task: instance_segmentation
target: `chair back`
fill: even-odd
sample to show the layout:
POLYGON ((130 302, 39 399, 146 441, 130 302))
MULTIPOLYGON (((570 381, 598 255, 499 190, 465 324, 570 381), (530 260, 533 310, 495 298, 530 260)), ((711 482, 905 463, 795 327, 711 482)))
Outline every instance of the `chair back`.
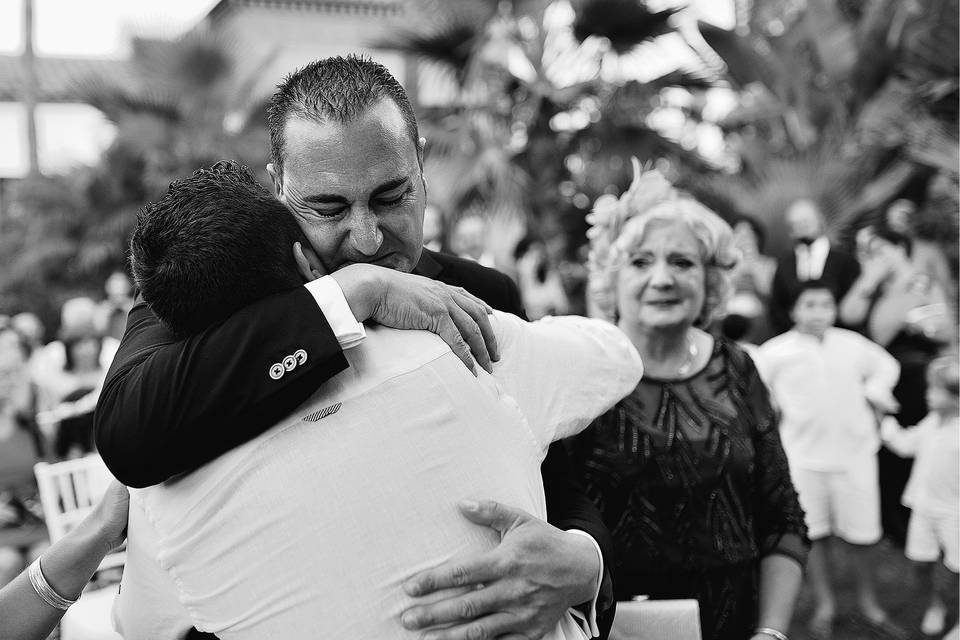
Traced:
MULTIPOLYGON (((39 462, 34 467, 46 525, 49 533, 51 543, 57 542, 88 515, 102 498, 112 479, 111 474, 98 454, 91 454, 83 457, 54 463, 39 462)), ((100 569, 123 565, 124 555, 115 553, 107 556, 101 564, 100 569)))

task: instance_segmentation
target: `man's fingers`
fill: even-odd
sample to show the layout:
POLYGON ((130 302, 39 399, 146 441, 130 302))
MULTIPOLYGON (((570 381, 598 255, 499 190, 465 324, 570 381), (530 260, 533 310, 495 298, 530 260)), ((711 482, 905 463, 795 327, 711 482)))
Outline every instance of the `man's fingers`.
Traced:
POLYGON ((405 582, 403 588, 408 595, 414 597, 421 597, 439 590, 457 587, 468 587, 493 582, 502 577, 503 570, 499 568, 495 559, 488 553, 469 558, 455 559, 419 573, 405 582))
POLYGON ((492 366, 482 329, 470 314, 469 314, 454 301, 448 306, 448 312, 456 326, 462 338, 467 344, 477 363, 488 372, 492 372, 492 366))
MULTIPOLYGON (((532 636, 522 635, 507 635, 517 627, 518 621, 516 617, 508 614, 500 613, 483 617, 472 622, 443 629, 429 631, 419 636, 424 640, 488 640, 504 638, 527 638, 532 636)), ((536 637, 543 635, 545 631, 536 637)))
POLYGON ((492 528, 498 531, 503 535, 513 528, 533 517, 522 510, 514 508, 492 500, 484 500, 480 501, 464 501, 458 504, 458 508, 465 517, 475 524, 492 528))
POLYGON ((443 339, 455 354, 476 377, 477 374, 473 356, 470 348, 464 340, 460 328, 455 324, 454 319, 448 316, 442 315, 437 321, 439 324, 438 328, 435 332, 443 339))
POLYGON ((490 320, 491 308, 474 296, 463 290, 459 290, 453 299, 473 320, 479 328, 490 360, 494 362, 499 361, 500 357, 498 342, 490 320))
POLYGON ((405 628, 415 630, 453 623, 469 622, 483 616, 503 609, 505 605, 511 604, 510 594, 502 593, 503 589, 497 589, 497 584, 463 593, 457 596, 438 601, 427 605, 413 606, 402 614, 401 621, 405 628))

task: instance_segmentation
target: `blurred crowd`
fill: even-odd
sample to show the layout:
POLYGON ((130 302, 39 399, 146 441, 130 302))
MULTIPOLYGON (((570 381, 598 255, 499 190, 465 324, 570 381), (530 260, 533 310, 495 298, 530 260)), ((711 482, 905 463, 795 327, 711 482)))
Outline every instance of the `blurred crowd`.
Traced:
MULTIPOLYGON (((839 605, 831 569, 836 553, 843 553, 855 571, 858 615, 871 631, 883 637, 906 637, 907 632, 888 616, 875 584, 875 545, 884 537, 920 564, 918 600, 925 599, 921 630, 928 635, 943 633, 957 594, 944 596, 944 586, 955 586, 958 568, 958 455, 957 280, 942 243, 917 233, 918 203, 900 197, 861 221, 850 247, 834 240, 819 204, 811 199, 796 199, 783 212, 790 248, 779 257, 766 254, 767 234, 762 222, 745 215, 729 221, 737 260, 727 274, 731 287, 723 309, 708 328, 711 333, 737 343, 752 357, 780 414, 780 431, 812 545, 806 577, 813 594, 813 613, 808 629, 811 638, 829 638, 839 605)), ((484 220, 474 217, 459 219, 444 237, 440 211, 433 208, 427 228, 430 245, 512 274, 530 319, 583 311, 585 259, 569 261, 562 248, 535 236, 522 237, 507 261, 487 249, 484 220)), ((598 505, 621 500, 601 492, 598 505)), ((655 480, 646 479, 646 496, 654 493, 655 480)), ((589 431, 604 433, 602 420, 589 431)), ((929 189, 944 189, 937 178, 929 189)), ((610 526, 626 515, 613 514, 610 526)))
POLYGON ((78 457, 93 451, 93 413, 99 392, 124 330, 127 314, 133 303, 131 282, 124 273, 114 272, 105 282, 103 298, 77 297, 66 300, 61 309, 59 329, 54 339, 48 341, 46 329, 38 316, 30 312, 0 317, 0 584, 6 584, 46 547, 47 539, 33 468, 37 461, 55 461, 78 457))

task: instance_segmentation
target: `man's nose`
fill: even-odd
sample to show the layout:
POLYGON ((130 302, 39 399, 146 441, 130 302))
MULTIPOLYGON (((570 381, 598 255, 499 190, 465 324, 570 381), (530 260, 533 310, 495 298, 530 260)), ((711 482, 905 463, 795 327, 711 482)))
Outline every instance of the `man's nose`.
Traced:
POLYGON ((364 256, 375 256, 383 241, 383 235, 379 227, 378 217, 367 207, 363 205, 357 205, 351 213, 351 224, 350 233, 351 243, 354 249, 364 256))

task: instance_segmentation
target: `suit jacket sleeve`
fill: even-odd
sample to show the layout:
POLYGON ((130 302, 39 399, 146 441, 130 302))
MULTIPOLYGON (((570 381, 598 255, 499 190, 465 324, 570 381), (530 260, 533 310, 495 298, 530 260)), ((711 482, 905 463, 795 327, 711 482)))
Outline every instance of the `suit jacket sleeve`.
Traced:
POLYGON ((348 366, 335 335, 309 292, 302 287, 254 303, 213 328, 184 340, 176 340, 144 303, 138 302, 128 316, 127 327, 101 392, 94 418, 97 448, 112 473, 123 483, 133 487, 149 486, 196 468, 265 431, 309 397, 318 386, 348 366), (307 353, 307 359, 275 381, 268 373, 272 365, 301 349, 307 353))

